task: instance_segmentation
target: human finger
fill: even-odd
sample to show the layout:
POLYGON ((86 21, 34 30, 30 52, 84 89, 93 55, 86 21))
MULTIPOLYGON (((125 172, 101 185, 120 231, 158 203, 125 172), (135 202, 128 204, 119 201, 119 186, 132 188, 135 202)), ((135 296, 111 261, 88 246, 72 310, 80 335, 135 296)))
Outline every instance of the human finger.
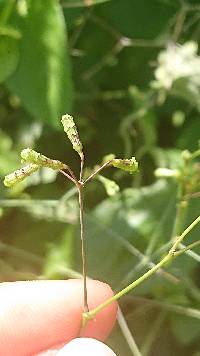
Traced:
POLYGON ((76 338, 63 347, 56 355, 57 356, 109 356, 116 356, 116 355, 108 346, 101 342, 95 339, 91 338, 76 338))
MULTIPOLYGON (((78 336, 80 330, 83 307, 82 297, 83 293, 83 285, 82 280, 68 280, 66 281, 37 281, 6 283, 0 284, 0 293, 1 297, 0 310, 0 355, 9 356, 13 354, 19 356, 36 354, 40 351, 53 347, 52 346, 68 342, 78 336)), ((115 322, 117 308, 117 304, 114 303, 98 313, 94 320, 90 321, 83 332, 83 336, 92 337, 103 340, 108 336, 115 322)), ((107 285, 101 282, 92 280, 88 280, 87 284, 88 292, 88 299, 90 310, 113 295, 111 288, 107 285)))

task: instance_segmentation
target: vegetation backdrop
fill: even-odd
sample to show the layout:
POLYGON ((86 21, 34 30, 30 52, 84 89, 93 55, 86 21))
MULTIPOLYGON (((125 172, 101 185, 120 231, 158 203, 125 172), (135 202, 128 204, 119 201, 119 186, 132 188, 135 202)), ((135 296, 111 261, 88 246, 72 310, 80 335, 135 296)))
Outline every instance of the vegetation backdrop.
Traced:
MULTIPOLYGON (((21 149, 28 147, 68 163, 78 172, 79 162, 64 133, 60 123, 61 115, 67 112, 74 116, 85 148, 87 166, 92 169, 105 155, 112 153, 119 157, 129 158, 134 155, 139 162, 140 172, 132 177, 110 169, 104 174, 120 186, 120 191, 109 197, 104 186, 97 180, 89 184, 85 194, 85 213, 87 244, 88 276, 110 283, 114 290, 118 291, 147 270, 163 256, 163 251, 174 232, 179 233, 197 217, 200 205, 199 196, 199 168, 198 157, 194 161, 192 167, 184 171, 183 191, 176 177, 165 178, 162 171, 155 176, 156 168, 169 168, 172 175, 184 167, 183 150, 194 152, 199 149, 200 117, 200 58, 197 53, 200 40, 200 5, 198 0, 109 0, 0 0, 0 173, 1 177, 19 167, 21 149), (179 227, 175 226, 180 201, 187 205, 179 227)), ((45 169, 11 190, 0 184, 0 281, 12 281, 24 279, 76 277, 81 268, 77 197, 76 190, 62 177, 45 169)), ((121 300, 120 306, 130 332, 128 344, 126 328, 121 324, 116 327, 108 342, 119 356, 140 355, 147 356, 200 355, 200 248, 181 257, 167 267, 167 272, 161 271, 121 300)), ((200 230, 198 226, 188 237, 189 242, 198 241, 200 230)))

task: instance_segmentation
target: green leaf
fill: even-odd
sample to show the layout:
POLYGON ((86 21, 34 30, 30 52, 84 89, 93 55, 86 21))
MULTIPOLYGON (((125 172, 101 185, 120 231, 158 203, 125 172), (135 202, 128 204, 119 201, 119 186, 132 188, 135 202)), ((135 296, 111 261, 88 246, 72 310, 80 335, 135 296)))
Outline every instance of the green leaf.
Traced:
POLYGON ((0 83, 1 83, 7 79, 15 70, 17 66, 19 58, 19 55, 18 40, 9 36, 0 35, 0 83))
POLYGON ((19 64, 17 70, 7 83, 11 91, 18 95, 25 108, 34 116, 38 119, 45 121, 55 126, 59 124, 59 119, 63 112, 70 111, 72 104, 72 89, 71 74, 67 44, 67 34, 63 15, 58 0, 30 0, 27 15, 20 22, 20 29, 22 33, 21 49, 21 54, 19 64))

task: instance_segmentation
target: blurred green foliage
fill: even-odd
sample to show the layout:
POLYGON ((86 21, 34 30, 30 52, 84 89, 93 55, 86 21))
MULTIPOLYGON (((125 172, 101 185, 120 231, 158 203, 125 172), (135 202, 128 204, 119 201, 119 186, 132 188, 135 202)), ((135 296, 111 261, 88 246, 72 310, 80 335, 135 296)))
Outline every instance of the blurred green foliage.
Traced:
MULTIPOLYGON (((154 177, 155 168, 181 169, 183 163, 181 154, 182 150, 198 150, 200 135, 200 58, 198 54, 198 47, 200 40, 200 0, 139 0, 61 0, 0 0, 0 173, 1 177, 20 166, 19 151, 28 146, 48 156, 69 163, 78 174, 79 162, 64 134, 60 123, 61 115, 67 113, 74 115, 86 153, 86 162, 90 169, 111 152, 118 157, 130 158, 135 155, 140 165, 140 172, 133 177, 109 168, 105 176, 120 185, 120 192, 115 184, 109 187, 117 193, 106 197, 109 181, 104 181, 105 189, 97 179, 88 185, 85 195, 85 213, 87 244, 88 274, 94 278, 99 278, 111 284, 114 289, 118 290, 148 269, 164 254, 163 248, 171 238, 176 214, 176 204, 180 196, 177 181, 154 177)), ((44 169, 10 191, 0 184, 0 226, 1 230, 0 253, 0 271, 1 281, 38 278, 60 278, 77 277, 81 269, 77 193, 64 178, 44 169)), ((170 266, 143 284, 121 301, 121 307, 131 332, 142 354, 146 356, 169 355, 197 356, 200 348, 200 279, 200 251, 198 247, 193 253, 182 256, 170 266), (152 329, 152 319, 156 323, 152 329)), ((189 188, 187 195, 188 206, 182 225, 182 230, 199 215, 199 164, 197 158, 187 172, 189 188)), ((118 326, 108 341, 118 355, 134 355, 118 326)), ((198 240, 200 230, 198 226, 188 237, 189 242, 198 240)))

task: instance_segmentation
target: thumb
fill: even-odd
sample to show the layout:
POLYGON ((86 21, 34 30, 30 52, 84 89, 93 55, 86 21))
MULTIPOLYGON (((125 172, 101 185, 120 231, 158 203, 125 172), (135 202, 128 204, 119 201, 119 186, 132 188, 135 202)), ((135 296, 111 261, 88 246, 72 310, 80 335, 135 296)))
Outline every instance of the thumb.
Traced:
POLYGON ((74 339, 62 348, 56 355, 57 356, 95 356, 117 356, 110 348, 103 343, 95 339, 89 338, 77 338, 75 339, 74 339))

